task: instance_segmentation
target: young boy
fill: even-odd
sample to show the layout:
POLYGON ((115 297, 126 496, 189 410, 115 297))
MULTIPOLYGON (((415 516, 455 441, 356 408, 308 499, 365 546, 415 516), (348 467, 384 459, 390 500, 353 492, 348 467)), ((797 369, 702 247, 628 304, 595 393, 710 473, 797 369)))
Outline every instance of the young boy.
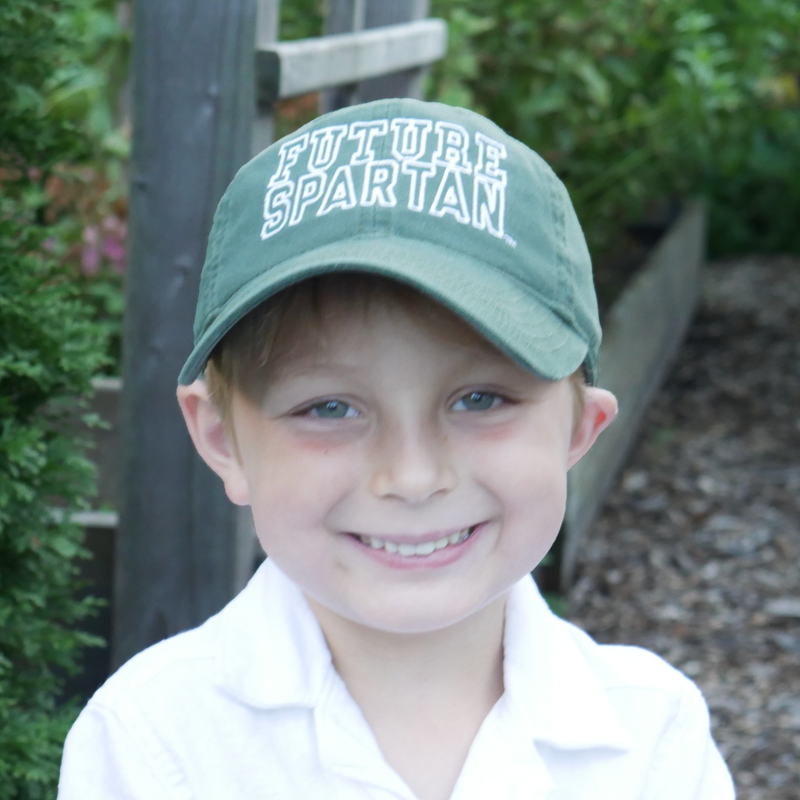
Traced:
POLYGON ((269 557, 240 595, 202 626, 151 647, 127 663, 94 696, 74 726, 65 745, 59 798, 342 800, 524 800, 726 800, 733 797, 732 781, 710 737, 706 706, 694 684, 654 655, 633 647, 602 646, 549 611, 529 575, 555 540, 564 515, 567 473, 615 416, 616 400, 595 385, 600 331, 588 252, 565 188, 538 156, 485 119, 463 109, 392 99, 333 112, 270 147, 240 171, 217 209, 201 284, 193 351, 181 374, 178 397, 192 440, 235 504, 251 506, 257 534, 269 557))

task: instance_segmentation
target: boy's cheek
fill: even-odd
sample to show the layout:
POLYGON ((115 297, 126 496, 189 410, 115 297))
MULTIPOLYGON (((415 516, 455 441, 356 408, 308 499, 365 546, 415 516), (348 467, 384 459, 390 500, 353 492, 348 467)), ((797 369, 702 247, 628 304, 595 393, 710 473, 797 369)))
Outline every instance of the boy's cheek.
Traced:
POLYGON ((330 512, 352 492, 356 477, 351 464, 324 449, 319 453, 299 452, 294 448, 285 450, 274 446, 265 447, 249 465, 247 477, 253 514, 257 524, 263 519, 262 528, 279 527, 301 529, 323 525, 330 512))
POLYGON ((552 430, 537 431, 520 430, 501 437, 487 435, 462 442, 455 452, 457 460, 475 476, 494 482, 500 479, 510 485, 521 484, 527 492, 537 492, 537 487, 566 482, 569 439, 552 430))

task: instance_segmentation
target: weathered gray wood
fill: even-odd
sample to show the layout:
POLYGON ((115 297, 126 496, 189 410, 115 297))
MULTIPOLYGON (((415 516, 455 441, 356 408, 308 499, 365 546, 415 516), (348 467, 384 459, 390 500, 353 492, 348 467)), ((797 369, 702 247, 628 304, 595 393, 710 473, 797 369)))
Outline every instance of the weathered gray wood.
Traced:
MULTIPOLYGON (((98 613, 81 621, 81 629, 91 634, 101 636, 108 644, 112 637, 113 589, 112 585, 115 539, 104 525, 96 526, 89 518, 84 522, 85 532, 84 546, 92 553, 92 559, 80 559, 75 561, 83 585, 78 597, 92 596, 104 600, 106 604, 98 609, 98 613)), ((101 648, 83 648, 80 658, 80 671, 67 679, 61 695, 65 699, 78 696, 87 700, 107 678, 110 672, 110 649, 108 645, 101 648)))
POLYGON ((365 21, 367 0, 328 0, 326 7, 324 30, 324 36, 333 35, 347 32, 363 30, 365 21))
MULTIPOLYGON (((328 0, 325 27, 326 35, 391 25, 427 18, 429 11, 429 0, 328 0)), ((425 67, 415 67, 357 83, 348 84, 322 92, 319 110, 323 113, 357 103, 389 97, 422 97, 422 86, 425 67)))
POLYGON ((119 402, 121 387, 121 378, 97 378, 93 380, 94 395, 91 401, 90 410, 100 416, 105 421, 105 426, 95 428, 90 433, 95 447, 88 454, 97 469, 97 495, 91 500, 94 509, 118 510, 120 485, 119 468, 120 437, 119 422, 119 402))
MULTIPOLYGON (((366 12, 366 0, 327 0, 324 27, 324 35, 329 36, 363 29, 366 12)), ((332 88, 321 92, 319 105, 320 113, 324 113, 346 107, 358 102, 356 95, 359 84, 353 83, 332 88)))
MULTIPOLYGON (((378 77, 361 83, 358 89, 359 103, 390 97, 409 97, 421 99, 423 94, 423 81, 427 66, 423 65, 378 77)), ((364 27, 367 29, 427 18, 429 14, 429 0, 368 0, 365 12, 364 27)), ((440 59, 444 54, 446 47, 446 31, 445 39, 440 59)))
MULTIPOLYGON (((278 39, 279 27, 279 0, 257 0, 256 36, 255 41, 256 49, 267 47, 278 39)), ((274 139, 273 98, 258 98, 255 118, 253 124, 251 147, 251 155, 256 155, 272 143, 274 139)))
POLYGON ((338 85, 355 83, 371 78, 427 64, 440 58, 446 52, 447 26, 443 20, 427 19, 369 30, 288 42, 277 42, 258 51, 256 60, 260 102, 267 103, 274 99, 290 97, 338 85))
POLYGON ((130 195, 131 249, 126 294, 121 415, 123 490, 120 497, 121 526, 116 544, 113 661, 117 666, 142 648, 166 636, 198 624, 221 607, 233 594, 235 563, 233 540, 235 513, 219 481, 195 454, 174 399, 178 373, 191 348, 193 318, 200 272, 214 208, 235 171, 250 155, 254 109, 253 64, 256 18, 255 0, 229 0, 224 3, 198 3, 194 0, 137 0, 134 7, 133 100, 134 124, 130 195))
POLYGON ((699 275, 705 252, 705 214, 703 204, 695 203, 687 207, 610 310, 604 323, 604 332, 600 355, 600 385, 617 395, 620 410, 617 420, 601 436, 593 448, 570 472, 568 478, 568 497, 561 570, 561 586, 568 586, 572 578, 578 551, 633 443, 643 414, 654 393, 662 381, 686 333, 698 295, 699 275))

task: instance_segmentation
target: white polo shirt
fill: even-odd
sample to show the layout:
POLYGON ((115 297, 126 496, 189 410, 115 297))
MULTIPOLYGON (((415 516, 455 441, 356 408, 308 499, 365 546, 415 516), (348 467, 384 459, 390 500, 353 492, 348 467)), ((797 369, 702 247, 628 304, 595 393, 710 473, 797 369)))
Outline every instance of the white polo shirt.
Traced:
MULTIPOLYGON (((383 758, 373 734, 334 668, 321 630, 298 588, 268 559, 242 593, 201 627, 157 644, 129 661, 95 694, 69 733, 64 750, 58 800, 413 800, 413 793, 383 758)), ((706 704, 692 682, 652 653, 633 647, 599 645, 577 628, 553 615, 528 577, 513 587, 507 606, 504 646, 504 694, 482 723, 450 800, 728 800, 735 796, 731 778, 711 738, 706 704)))

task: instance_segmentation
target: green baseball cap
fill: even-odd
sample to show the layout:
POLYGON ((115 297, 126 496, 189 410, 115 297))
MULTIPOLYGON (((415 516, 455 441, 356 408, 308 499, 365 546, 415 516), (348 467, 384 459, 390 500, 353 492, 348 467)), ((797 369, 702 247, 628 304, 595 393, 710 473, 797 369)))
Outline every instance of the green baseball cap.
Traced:
POLYGON ((546 379, 562 380, 584 364, 588 381, 595 383, 601 333, 588 249, 566 189, 541 157, 482 116, 464 109, 409 99, 389 99, 350 107, 322 116, 267 148, 239 170, 216 210, 201 280, 194 329, 194 347, 178 378, 185 385, 199 377, 214 347, 242 317, 273 294, 311 276, 339 271, 372 273, 407 283, 445 305, 520 364, 546 379))

